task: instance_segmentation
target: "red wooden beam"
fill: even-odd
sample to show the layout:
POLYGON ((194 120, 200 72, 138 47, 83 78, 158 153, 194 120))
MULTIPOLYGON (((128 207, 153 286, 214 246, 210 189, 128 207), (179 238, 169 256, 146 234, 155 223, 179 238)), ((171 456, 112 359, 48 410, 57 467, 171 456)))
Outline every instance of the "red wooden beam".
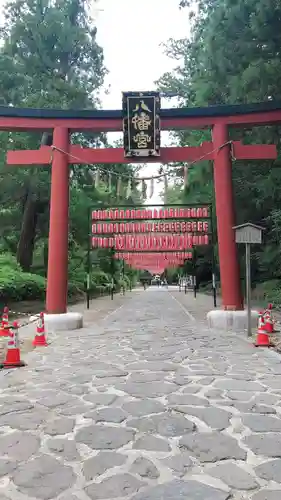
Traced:
MULTIPOLYGON (((0 116, 0 130, 12 130, 16 131, 31 130, 51 130, 57 127, 66 127, 72 132, 76 131, 91 130, 95 132, 123 131, 123 124, 121 118, 87 118, 83 119, 73 118, 44 118, 10 117, 0 116)), ((243 127, 269 125, 281 123, 281 110, 275 110, 271 111, 267 111, 226 116, 172 117, 165 117, 161 118, 161 130, 173 130, 198 129, 209 128, 216 124, 224 124, 235 127, 243 127)))
POLYGON ((71 146, 71 154, 84 161, 79 162, 70 157, 70 162, 75 163, 95 164, 98 163, 146 163, 148 162, 155 163, 155 162, 164 164, 176 162, 198 161, 203 155, 207 161, 207 159, 211 160, 213 158, 212 154, 213 144, 206 142, 197 147, 171 147, 161 148, 161 153, 160 157, 144 158, 139 159, 138 157, 132 158, 124 158, 124 152, 123 148, 90 149, 82 148, 79 146, 71 146))
POLYGON ((234 158, 243 160, 258 159, 262 160, 265 159, 277 159, 277 149, 276 145, 261 144, 249 145, 244 145, 239 141, 233 141, 233 154, 234 158))
POLYGON ((123 123, 121 118, 111 118, 107 119, 102 118, 86 119, 69 118, 65 119, 57 118, 35 118, 13 117, 0 117, 0 130, 6 130, 21 131, 28 130, 45 131, 52 130, 57 127, 67 128, 73 132, 77 131, 90 130, 94 132, 110 132, 123 131, 123 123))
MULTIPOLYGON (((125 158, 123 148, 111 148, 95 149, 85 148, 75 145, 70 146, 69 164, 102 164, 115 163, 124 164, 146 162, 169 163, 176 162, 197 161, 203 156, 207 159, 212 159, 212 143, 204 143, 200 146, 196 147, 173 147, 161 148, 161 157, 145 158, 125 158)), ((7 163, 10 165, 17 165, 50 164, 52 155, 52 147, 44 146, 37 150, 7 151, 7 163)))
MULTIPOLYGON (((95 149, 85 148, 75 145, 70 146, 69 164, 103 164, 114 163, 125 164, 132 163, 151 162, 156 163, 191 162, 199 161, 203 156, 205 160, 213 160, 213 144, 205 142, 201 146, 195 147, 169 147, 161 149, 161 156, 150 159, 129 158, 125 158, 123 148, 111 148, 95 149)), ((52 155, 52 148, 47 146, 43 146, 38 150, 7 151, 7 164, 12 165, 43 165, 51 163, 52 155)), ((277 159, 277 150, 275 145, 244 145, 239 142, 233 142, 233 154, 236 159, 277 159)))
POLYGON ((8 165, 24 165, 43 164, 41 165, 51 164, 52 160, 52 151, 51 147, 46 146, 42 146, 39 150, 14 150, 16 151, 11 150, 7 151, 6 159, 8 165))

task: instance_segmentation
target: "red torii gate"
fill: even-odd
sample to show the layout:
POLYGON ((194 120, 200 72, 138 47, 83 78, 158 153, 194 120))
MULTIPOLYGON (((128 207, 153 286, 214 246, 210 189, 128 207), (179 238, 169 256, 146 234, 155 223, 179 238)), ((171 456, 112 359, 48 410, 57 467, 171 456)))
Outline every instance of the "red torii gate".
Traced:
MULTIPOLYGON (((69 196, 69 164, 122 163, 129 163, 133 160, 124 158, 123 148, 92 149, 82 148, 70 144, 70 136, 72 132, 90 130, 96 132, 123 131, 122 111, 72 110, 25 109, 7 107, 0 107, 0 130, 13 131, 53 131, 53 147, 43 146, 38 151, 8 151, 6 162, 10 165, 25 165, 52 164, 48 267, 46 309, 47 313, 65 313, 67 308, 68 222, 69 196)), ((175 130, 212 128, 212 143, 205 143, 197 147, 184 147, 162 148, 160 157, 145 161, 165 163, 179 161, 185 162, 205 160, 212 160, 214 164, 214 181, 215 189, 222 300, 224 309, 238 310, 243 308, 237 251, 233 228, 235 221, 231 164, 232 155, 237 159, 277 159, 276 145, 244 145, 240 142, 229 142, 229 127, 239 127, 266 126, 281 122, 281 103, 272 101, 266 103, 198 108, 161 109, 161 130, 175 130)))

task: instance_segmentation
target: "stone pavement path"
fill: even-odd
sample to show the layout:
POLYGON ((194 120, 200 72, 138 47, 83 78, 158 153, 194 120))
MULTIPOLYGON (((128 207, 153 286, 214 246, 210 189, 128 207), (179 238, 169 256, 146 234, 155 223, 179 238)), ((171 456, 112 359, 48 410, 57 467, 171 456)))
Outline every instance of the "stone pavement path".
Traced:
POLYGON ((145 292, 136 292, 114 312, 79 331, 63 333, 52 338, 50 346, 30 353, 27 358, 28 366, 22 369, 0 372, 0 500, 29 500, 34 499, 83 500, 116 499, 149 500, 243 500, 281 500, 281 357, 267 350, 257 350, 239 336, 209 331, 203 320, 197 321, 177 300, 176 290, 172 295, 168 290, 150 288, 145 292))

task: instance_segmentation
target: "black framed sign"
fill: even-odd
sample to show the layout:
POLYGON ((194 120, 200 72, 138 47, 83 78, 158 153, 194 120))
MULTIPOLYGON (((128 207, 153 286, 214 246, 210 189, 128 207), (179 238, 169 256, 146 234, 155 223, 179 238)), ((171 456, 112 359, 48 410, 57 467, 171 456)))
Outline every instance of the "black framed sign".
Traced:
POLYGON ((124 152, 125 157, 139 157, 160 156, 160 92, 124 92, 122 101, 123 113, 124 152))

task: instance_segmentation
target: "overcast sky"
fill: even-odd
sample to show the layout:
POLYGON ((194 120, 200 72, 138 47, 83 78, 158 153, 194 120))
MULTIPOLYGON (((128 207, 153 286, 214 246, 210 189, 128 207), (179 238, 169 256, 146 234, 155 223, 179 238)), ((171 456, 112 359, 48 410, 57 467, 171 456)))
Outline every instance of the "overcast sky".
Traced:
MULTIPOLYGON (((93 7, 97 21, 98 35, 98 41, 104 50, 105 62, 109 72, 106 82, 110 87, 110 94, 103 97, 103 108, 108 109, 121 109, 122 91, 156 90, 154 82, 165 72, 173 69, 179 63, 172 60, 165 55, 161 43, 165 42, 170 38, 179 38, 188 36, 190 31, 189 26, 188 9, 179 10, 179 0, 99 0, 93 7)), ((141 175, 156 175, 160 164, 152 164, 142 170, 141 175)), ((164 187, 155 183, 155 194, 149 202, 153 203, 161 203, 158 193, 164 187)), ((172 103, 162 99, 161 107, 172 107, 172 103)), ((168 141, 167 134, 162 134, 162 145, 168 141)))

